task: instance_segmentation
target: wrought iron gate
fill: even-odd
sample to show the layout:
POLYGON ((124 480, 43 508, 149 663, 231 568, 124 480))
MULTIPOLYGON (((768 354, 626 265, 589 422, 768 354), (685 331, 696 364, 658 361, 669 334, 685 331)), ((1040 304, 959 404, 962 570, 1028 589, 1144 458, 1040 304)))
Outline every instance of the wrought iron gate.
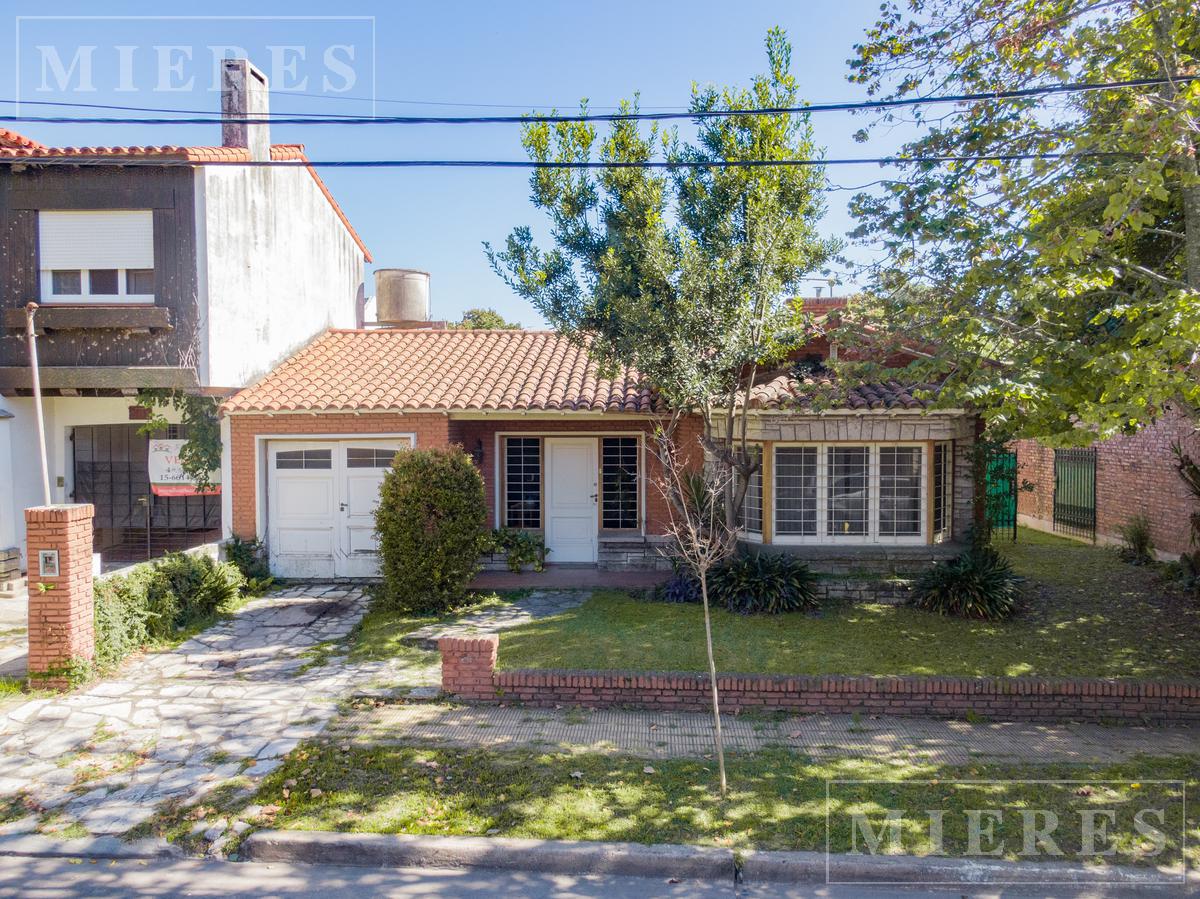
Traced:
POLYGON ((986 514, 989 528, 993 534, 1002 533, 1016 541, 1017 532, 1017 454, 1011 451, 1000 451, 992 454, 988 461, 986 469, 986 514))
MULTIPOLYGON (((150 489, 148 465, 148 437, 137 433, 139 425, 75 426, 72 433, 74 461, 74 501, 91 503, 95 506, 94 529, 94 551, 101 553, 105 563, 128 563, 156 557, 166 552, 188 548, 220 539, 220 496, 155 496, 150 489)), ((165 437, 187 437, 182 426, 173 425, 165 437)))
POLYGON ((1094 448, 1083 449, 1056 449, 1054 457, 1054 499, 1053 522, 1054 530, 1074 536, 1096 540, 1096 468, 1097 454, 1094 448))

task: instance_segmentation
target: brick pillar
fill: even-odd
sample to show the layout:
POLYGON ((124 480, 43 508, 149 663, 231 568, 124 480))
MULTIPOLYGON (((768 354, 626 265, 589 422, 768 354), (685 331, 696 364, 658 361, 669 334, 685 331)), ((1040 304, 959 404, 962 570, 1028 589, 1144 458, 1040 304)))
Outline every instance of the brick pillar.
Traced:
POLYGON ((28 633, 29 653, 29 673, 38 685, 61 689, 68 688, 67 678, 61 674, 71 663, 92 661, 95 649, 92 562, 94 507, 90 504, 76 504, 26 508, 29 611, 28 633), (57 551, 57 574, 52 570, 53 560, 41 560, 42 551, 57 551), (48 672, 57 672, 53 677, 41 677, 48 672))
POLYGON ((494 674, 498 653, 498 635, 493 634, 476 637, 441 637, 438 644, 442 659, 442 689, 463 699, 474 700, 487 700, 495 698, 494 674))

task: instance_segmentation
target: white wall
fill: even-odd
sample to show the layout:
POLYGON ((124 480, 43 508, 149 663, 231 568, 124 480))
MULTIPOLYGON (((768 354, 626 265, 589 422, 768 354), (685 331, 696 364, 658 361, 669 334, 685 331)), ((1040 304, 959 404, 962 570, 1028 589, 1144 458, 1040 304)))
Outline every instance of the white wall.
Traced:
POLYGON ((241 167, 201 166, 196 169, 199 285, 202 319, 208 322, 201 350, 200 379, 205 386, 238 387, 251 383, 326 327, 354 327, 355 304, 364 276, 364 258, 359 248, 305 167, 241 167))
MULTIPOLYGON (((0 486, 0 546, 7 547, 15 545, 21 549, 24 567, 25 534, 24 509, 43 504, 35 411, 32 399, 27 397, 6 398, 2 401, 14 417, 6 422, 0 421, 0 428, 7 424, 11 457, 10 475, 4 468, 3 440, 0 436, 0 479, 6 479, 11 485, 11 493, 0 486)), ((75 426, 113 424, 137 424, 129 419, 128 408, 135 403, 133 397, 47 397, 43 401, 45 419, 51 494, 54 503, 73 503, 74 476, 71 431, 75 426)), ((160 410, 169 421, 178 423, 179 417, 173 408, 160 410)))

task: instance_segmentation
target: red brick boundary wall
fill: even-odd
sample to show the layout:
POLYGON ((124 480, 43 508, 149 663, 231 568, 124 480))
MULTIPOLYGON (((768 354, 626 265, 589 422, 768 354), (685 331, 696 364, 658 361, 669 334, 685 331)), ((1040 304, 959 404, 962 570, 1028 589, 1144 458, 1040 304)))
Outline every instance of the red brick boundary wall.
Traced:
MULTIPOLYGON (((1200 683, 1161 683, 1080 679, 829 676, 717 676, 723 707, 731 711, 750 708, 800 713, 850 714, 857 713, 946 718, 959 718, 971 713, 999 720, 1048 721, 1061 720, 1163 722, 1200 721, 1200 683)), ((498 637, 491 635, 477 638, 443 638, 439 643, 443 659, 442 686, 445 691, 471 701, 514 701, 533 706, 578 705, 593 707, 621 706, 671 710, 708 710, 711 700, 706 676, 674 673, 653 674, 557 670, 495 670, 498 637)))
POLYGON ((78 504, 26 508, 29 612, 28 631, 28 670, 39 686, 61 689, 69 687, 66 670, 71 663, 92 661, 95 647, 92 560, 94 507, 90 504, 78 504), (46 550, 57 551, 58 573, 53 575, 40 569, 39 553, 46 550), (43 677, 48 672, 55 672, 53 676, 43 677))

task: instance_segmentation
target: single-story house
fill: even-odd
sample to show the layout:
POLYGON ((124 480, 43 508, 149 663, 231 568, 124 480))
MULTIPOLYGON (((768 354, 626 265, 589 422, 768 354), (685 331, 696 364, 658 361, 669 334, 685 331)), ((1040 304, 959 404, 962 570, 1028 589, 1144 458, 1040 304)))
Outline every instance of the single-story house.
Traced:
MULTIPOLYGON (((550 551, 549 562, 595 564, 609 568, 658 565, 669 509, 653 483, 660 472, 647 443, 663 410, 657 396, 631 370, 603 379, 584 349, 553 332, 381 328, 328 331, 221 406, 226 453, 223 483, 230 485, 225 534, 265 540, 274 572, 287 577, 363 577, 377 572, 372 514, 382 478, 396 451, 460 445, 478 464, 486 485, 491 524, 540 532, 550 551)), ((972 458, 977 418, 966 410, 936 410, 897 383, 855 386, 835 408, 816 411, 810 403, 815 384, 829 375, 809 358, 808 365, 765 373, 751 395, 747 433, 764 460, 743 512, 746 541, 814 556, 852 548, 865 556, 931 558, 965 538, 976 511, 972 458)), ((680 444, 699 446, 699 419, 686 422, 680 444)))

